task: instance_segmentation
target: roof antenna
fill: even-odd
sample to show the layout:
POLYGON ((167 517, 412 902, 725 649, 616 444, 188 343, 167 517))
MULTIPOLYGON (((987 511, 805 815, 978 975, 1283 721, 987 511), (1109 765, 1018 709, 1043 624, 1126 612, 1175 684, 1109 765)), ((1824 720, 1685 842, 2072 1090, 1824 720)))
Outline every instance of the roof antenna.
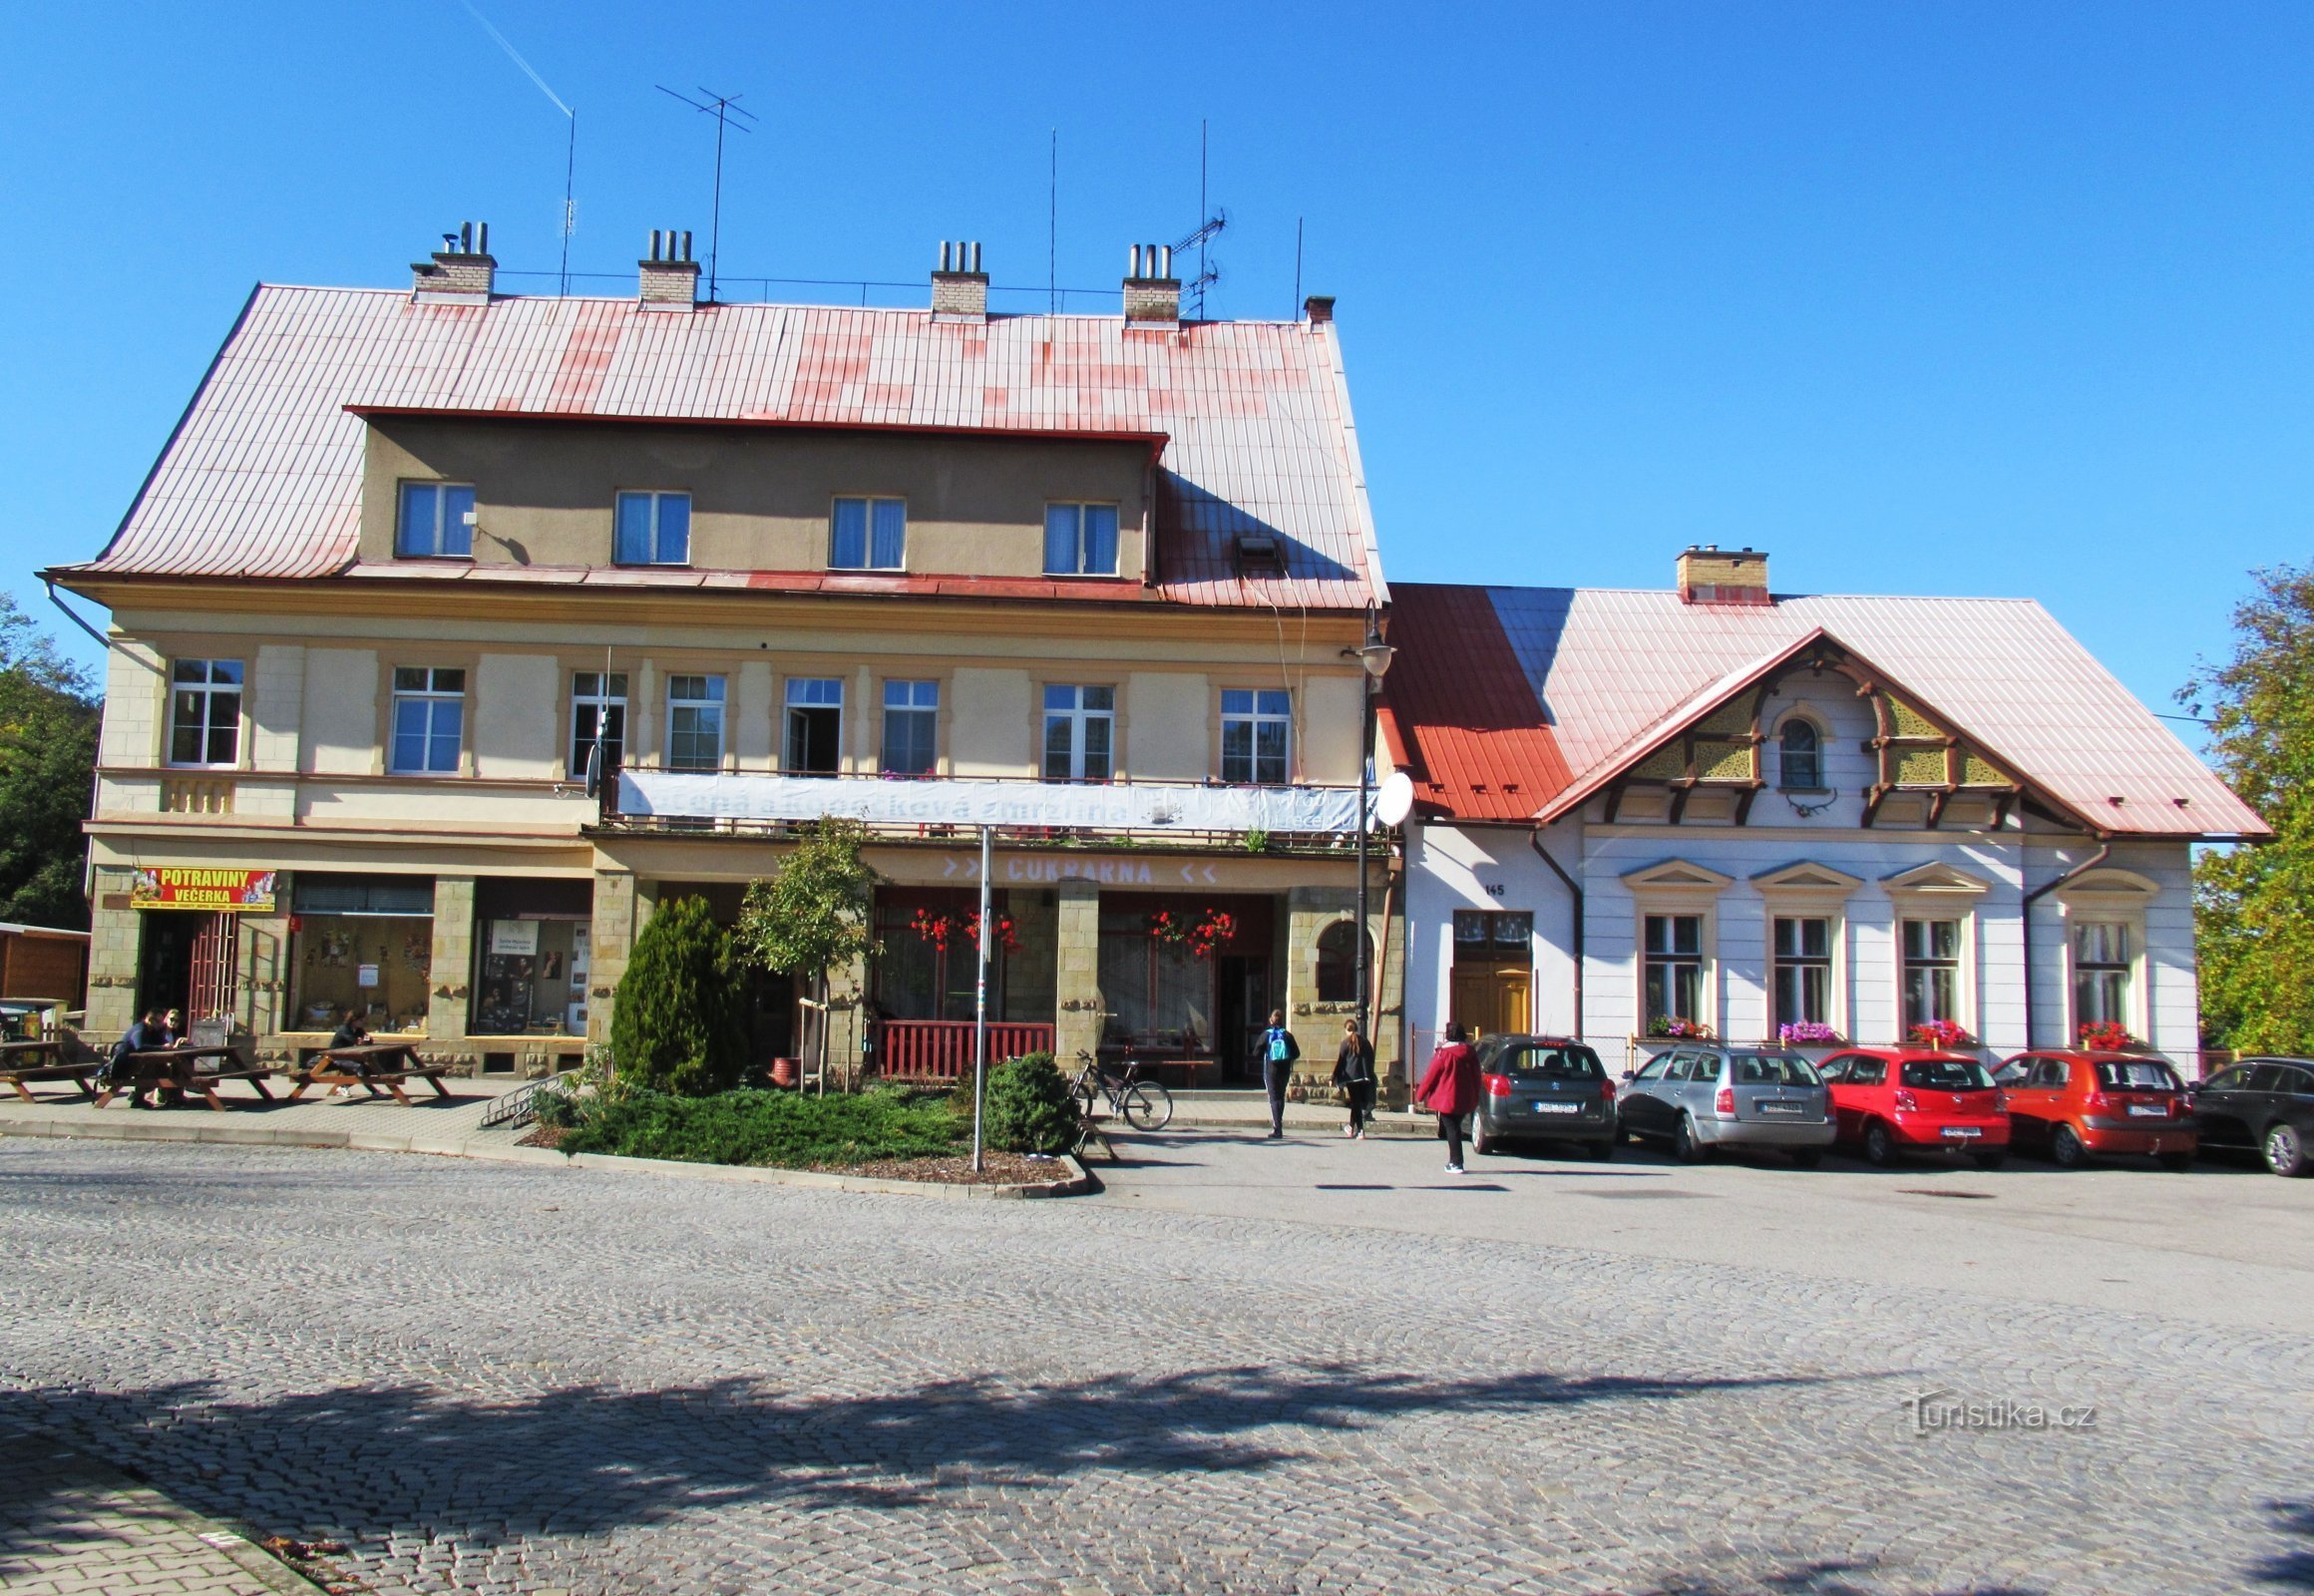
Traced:
POLYGON ((1057 218, 1057 126, 1051 130, 1048 176, 1048 314, 1057 314, 1058 300, 1056 258, 1057 218))
POLYGON ((566 190, 560 228, 563 240, 559 291, 566 297, 570 291, 569 254, 570 239, 576 225, 575 192, 573 186, 575 174, 576 110, 563 100, 495 25, 469 0, 461 1, 474 19, 569 121, 566 172, 566 190))
POLYGON ((702 87, 698 92, 707 98, 703 103, 661 85, 660 90, 697 111, 715 116, 717 123, 713 185, 713 204, 711 230, 708 301, 712 304, 717 299, 717 265, 719 252, 720 194, 724 140, 726 131, 750 132, 749 127, 731 120, 735 117, 754 122, 759 120, 736 103, 742 96, 717 94, 702 87))
POLYGON ((1190 319, 1204 320, 1206 311, 1206 290, 1221 279, 1220 268, 1208 261, 1207 245, 1212 238, 1221 234, 1228 226, 1227 212, 1217 207, 1207 208, 1207 123, 1200 119, 1200 225, 1173 245, 1173 253, 1184 254, 1194 246, 1198 256, 1198 274, 1185 288, 1194 297, 1190 319))

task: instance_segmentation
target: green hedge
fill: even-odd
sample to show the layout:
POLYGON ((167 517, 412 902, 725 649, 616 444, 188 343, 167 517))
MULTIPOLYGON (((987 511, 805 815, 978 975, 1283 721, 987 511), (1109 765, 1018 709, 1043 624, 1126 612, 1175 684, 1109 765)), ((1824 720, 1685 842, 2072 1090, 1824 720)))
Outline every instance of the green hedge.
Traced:
POLYGON ((629 1090, 606 1099, 588 1098, 554 1116, 570 1122, 558 1148, 567 1153, 586 1152, 722 1164, 799 1168, 951 1154, 968 1143, 969 1120, 960 1118, 945 1096, 912 1096, 886 1090, 821 1098, 790 1092, 741 1089, 698 1098, 629 1090))

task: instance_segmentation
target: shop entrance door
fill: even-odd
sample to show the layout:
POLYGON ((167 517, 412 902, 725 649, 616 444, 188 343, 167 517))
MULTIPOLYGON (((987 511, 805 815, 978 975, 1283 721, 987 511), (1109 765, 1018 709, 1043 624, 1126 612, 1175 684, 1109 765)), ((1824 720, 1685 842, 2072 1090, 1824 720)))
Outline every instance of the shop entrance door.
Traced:
POLYGON ((183 1007, 188 1026, 194 1020, 231 1016, 237 973, 238 937, 234 917, 222 913, 206 916, 193 940, 190 976, 190 1001, 183 1007))
POLYGON ((1224 1081, 1234 1084, 1259 1083, 1256 1041, 1268 1022, 1268 960, 1242 957, 1224 957, 1216 960, 1216 1037, 1224 1081))
POLYGON ((1526 1031, 1530 1023, 1531 968, 1524 963, 1490 961, 1474 963, 1457 960, 1453 972, 1451 1017, 1461 1023, 1474 1041, 1479 1035, 1526 1031))
POLYGON ((228 1012, 237 969, 237 939, 229 915, 147 910, 143 915, 137 1012, 182 1010, 188 1021, 228 1012))

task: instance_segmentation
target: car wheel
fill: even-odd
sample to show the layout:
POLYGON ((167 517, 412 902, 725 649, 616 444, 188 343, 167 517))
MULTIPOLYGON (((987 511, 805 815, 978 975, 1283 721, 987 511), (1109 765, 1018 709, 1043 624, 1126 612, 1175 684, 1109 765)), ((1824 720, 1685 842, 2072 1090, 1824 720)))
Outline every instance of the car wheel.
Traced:
POLYGON ((1885 1124, 1876 1120, 1866 1124, 1862 1140, 1862 1149, 1865 1160, 1873 1165, 1882 1166, 1889 1164, 1895 1155, 1891 1136, 1885 1124))
POLYGON ((1483 1112, 1472 1115, 1471 1151, 1479 1155, 1491 1155, 1500 1151, 1501 1144, 1500 1138, 1491 1134, 1487 1127, 1483 1112))
POLYGON ((1672 1153, 1680 1162, 1693 1163, 1702 1161, 1708 1150, 1695 1137, 1692 1119, 1683 1113, 1675 1128, 1672 1140, 1672 1153))
POLYGON ((2052 1162, 2065 1169, 2076 1169, 2086 1166, 2089 1161, 2089 1151, 2071 1124, 2061 1122, 2052 1129, 2049 1144, 2049 1154, 2052 1162))
POLYGON ((2303 1138, 2294 1126, 2286 1122, 2278 1122, 2267 1130, 2261 1146, 2262 1155, 2269 1170, 2276 1176, 2299 1177, 2308 1174, 2310 1166, 2303 1138))
POLYGON ((1822 1148, 1806 1148, 1790 1149, 1788 1156, 1795 1167, 1805 1170, 1817 1169, 1822 1161, 1822 1148))
POLYGON ((1589 1156, 1595 1161, 1605 1162, 1613 1159, 1617 1140, 1613 1138, 1599 1140, 1588 1144, 1589 1156))
POLYGON ((1989 1150, 1974 1152, 1970 1155, 1975 1165, 1981 1170, 1992 1171, 2000 1169, 2005 1165, 2008 1155, 2006 1149, 1989 1150))

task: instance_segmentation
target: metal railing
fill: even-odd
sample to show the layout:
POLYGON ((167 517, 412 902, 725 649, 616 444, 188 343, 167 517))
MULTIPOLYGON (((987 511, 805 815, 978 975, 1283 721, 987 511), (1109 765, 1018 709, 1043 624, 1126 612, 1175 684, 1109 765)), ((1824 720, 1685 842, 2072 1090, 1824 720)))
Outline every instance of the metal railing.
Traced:
MULTIPOLYGON (((890 1080, 956 1081, 966 1077, 972 1065, 974 1021, 966 1020, 882 1020, 871 1027, 879 1075, 890 1080)), ((992 1064, 1034 1052, 1052 1050, 1055 1028, 1051 1023, 988 1022, 986 1060, 992 1064)))

